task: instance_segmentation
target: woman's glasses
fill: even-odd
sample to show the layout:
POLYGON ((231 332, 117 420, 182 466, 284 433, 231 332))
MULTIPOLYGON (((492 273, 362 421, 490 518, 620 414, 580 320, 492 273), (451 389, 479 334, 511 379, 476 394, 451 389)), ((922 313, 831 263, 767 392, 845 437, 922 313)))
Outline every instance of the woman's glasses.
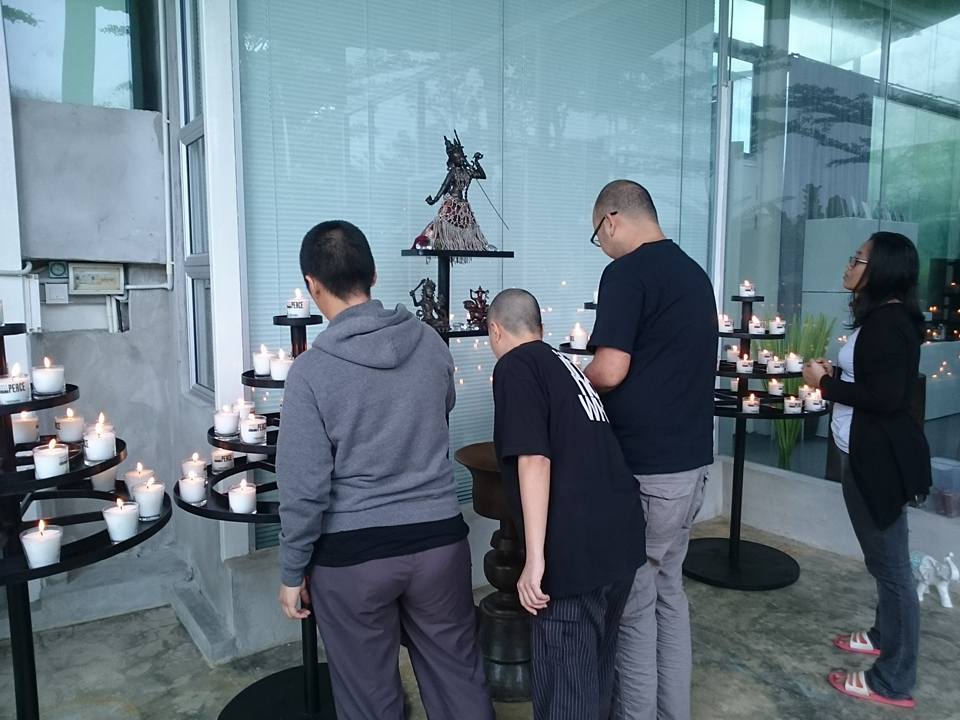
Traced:
POLYGON ((851 268, 857 264, 867 265, 868 261, 860 258, 856 256, 850 256, 848 260, 848 264, 851 268))

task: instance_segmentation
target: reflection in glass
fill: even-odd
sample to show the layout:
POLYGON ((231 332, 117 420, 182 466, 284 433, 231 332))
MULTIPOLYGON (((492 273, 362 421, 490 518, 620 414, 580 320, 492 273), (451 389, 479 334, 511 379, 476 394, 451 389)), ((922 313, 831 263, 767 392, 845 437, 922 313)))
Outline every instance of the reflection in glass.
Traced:
POLYGON ((212 319, 211 284, 209 279, 192 279, 192 312, 194 347, 194 382, 199 385, 214 390, 214 363, 213 352, 212 319))
POLYGON ((204 139, 201 137, 186 147, 188 203, 189 240, 190 252, 194 254, 208 253, 206 195, 205 152, 204 139))

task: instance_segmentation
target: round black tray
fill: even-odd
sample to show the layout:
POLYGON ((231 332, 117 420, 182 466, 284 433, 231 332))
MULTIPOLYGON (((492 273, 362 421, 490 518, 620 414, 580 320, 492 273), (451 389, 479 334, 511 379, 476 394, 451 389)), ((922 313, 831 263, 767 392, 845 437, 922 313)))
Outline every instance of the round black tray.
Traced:
POLYGON ((322 315, 311 315, 306 318, 291 318, 284 315, 273 316, 273 325, 286 326, 302 327, 323 324, 323 319, 322 315))
POLYGON ((572 348, 569 342, 559 344, 558 348, 561 353, 573 355, 590 356, 594 356, 595 351, 588 348, 581 350, 572 348))
POLYGON ((583 306, 585 310, 596 310, 597 308, 597 303, 593 302, 586 302, 583 306))
POLYGON ((255 374, 254 370, 249 370, 242 373, 241 377, 241 381, 244 386, 259 388, 274 389, 280 389, 284 388, 285 381, 279 380, 273 380, 269 375, 263 376, 259 376, 255 374))
POLYGON ((760 295, 752 296, 747 296, 733 295, 731 297, 731 301, 744 303, 761 302, 765 300, 764 296, 760 295))
MULTIPOLYGON (((123 462, 127 456, 125 441, 117 437, 116 442, 117 452, 113 457, 89 466, 83 459, 82 446, 75 443, 60 443, 70 446, 70 470, 66 473, 49 478, 37 479, 33 467, 26 470, 7 472, 0 472, 0 496, 22 495, 45 488, 70 486, 82 483, 85 479, 115 467, 123 462)), ((15 446, 21 450, 36 447, 34 443, 15 446)), ((49 442, 50 436, 44 436, 49 442)))
POLYGON ((25 411, 32 411, 61 406, 77 400, 79 396, 79 389, 77 385, 67 384, 64 392, 59 394, 51 395, 40 395, 34 394, 31 400, 9 404, 0 404, 0 416, 16 414, 25 411))
POLYGON ((242 441, 239 434, 232 437, 224 437, 216 434, 213 427, 208 428, 207 442, 212 446, 237 452, 255 454, 273 455, 276 451, 277 434, 279 429, 278 422, 271 424, 271 418, 268 416, 267 439, 266 444, 250 444, 242 441))
MULTIPOLYGON (((158 532, 171 519, 172 505, 169 495, 165 494, 160 516, 154 520, 140 521, 137 534, 122 542, 112 544, 106 529, 80 539, 62 545, 60 562, 36 569, 29 569, 24 554, 18 554, 0 559, 0 585, 20 583, 66 572, 98 562, 121 553, 143 542, 158 532)), ((53 491, 36 494, 36 499, 76 498, 99 499, 109 502, 116 500, 120 495, 113 493, 89 490, 72 491, 53 491)), ((101 512, 93 512, 51 519, 51 524, 64 526, 103 521, 101 512)), ((32 522, 23 527, 33 527, 32 522)))
POLYGON ((785 414, 782 409, 766 405, 761 401, 759 413, 746 413, 739 409, 739 406, 726 407, 720 404, 715 404, 714 416, 719 417, 770 420, 796 420, 828 414, 829 408, 818 411, 808 411, 804 410, 798 414, 785 414))
MULTIPOLYGON (((214 475, 208 479, 206 502, 201 505, 186 502, 180 495, 178 482, 174 487, 173 491, 175 503, 185 511, 198 516, 223 521, 257 524, 279 523, 279 501, 258 501, 256 514, 235 513, 230 510, 228 495, 216 489, 217 484, 224 479, 256 469, 273 470, 273 465, 267 461, 250 463, 242 463, 229 470, 214 475)), ((278 484, 274 481, 256 485, 258 495, 275 490, 278 484)))
POLYGON ((26 334, 26 325, 23 323, 7 323, 3 324, 0 324, 0 336, 11 336, 26 334))

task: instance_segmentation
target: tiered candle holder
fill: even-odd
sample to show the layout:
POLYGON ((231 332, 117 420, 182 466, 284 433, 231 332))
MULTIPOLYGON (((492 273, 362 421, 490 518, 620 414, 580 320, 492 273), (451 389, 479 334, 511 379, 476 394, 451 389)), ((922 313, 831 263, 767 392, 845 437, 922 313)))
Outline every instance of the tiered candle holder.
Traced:
MULTIPOLYGON (((704 538, 691 540, 684 568, 685 576, 711 585, 731 589, 754 591, 778 589, 794 583, 799 577, 800 567, 793 558, 779 550, 762 544, 741 540, 742 507, 747 420, 774 420, 801 421, 809 417, 827 414, 827 409, 786 414, 782 406, 785 398, 749 388, 749 380, 782 380, 802 377, 802 373, 790 372, 771 374, 756 371, 756 363, 752 373, 737 373, 736 362, 719 362, 717 376, 739 379, 737 390, 715 390, 715 416, 735 419, 733 471, 730 530, 728 538, 704 538), (759 413, 745 413, 742 409, 744 400, 751 393, 760 401, 759 413)), ((737 296, 730 298, 742 306, 740 329, 732 332, 720 332, 719 337, 739 339, 739 357, 750 356, 751 340, 782 339, 783 335, 752 333, 748 331, 753 312, 753 304, 765 300, 762 296, 737 296)))
MULTIPOLYGON (((301 622, 301 640, 302 664, 265 677, 244 689, 226 705, 219 715, 219 720, 251 720, 268 717, 280 720, 332 720, 336 718, 327 664, 319 662, 317 630, 311 607, 311 615, 301 622)), ((174 489, 174 500, 180 508, 191 514, 216 521, 255 524, 276 524, 280 522, 278 501, 256 500, 256 513, 236 513, 231 510, 228 495, 221 487, 221 483, 235 476, 258 469, 275 473, 276 440, 280 422, 280 413, 267 413, 267 439, 262 445, 243 442, 239 436, 225 437, 217 435, 213 427, 208 430, 207 441, 211 446, 249 455, 265 455, 266 459, 250 462, 244 458, 228 470, 214 473, 211 466, 207 467, 207 491, 203 503, 190 503, 181 498, 179 484, 174 489)), ((306 318, 273 317, 274 325, 290 327, 292 354, 295 358, 307 349, 306 327, 322 323, 322 315, 313 315, 306 318)), ((286 383, 266 376, 257 376, 252 369, 241 374, 243 386, 267 389, 282 389, 286 383)), ((256 485, 257 497, 277 489, 276 481, 256 485)))
MULTIPOLYGON (((125 442, 118 438, 114 457, 90 465, 84 461, 82 444, 67 442, 69 464, 67 472, 50 478, 36 478, 29 450, 50 440, 50 436, 41 437, 37 443, 14 444, 12 415, 24 411, 33 411, 65 405, 79 398, 79 388, 68 384, 62 394, 37 396, 25 402, 0 405, 0 538, 4 554, 0 562, 0 583, 6 587, 17 720, 40 720, 28 582, 93 564, 123 552, 155 535, 171 518, 171 501, 165 494, 160 516, 150 521, 139 520, 136 534, 122 542, 112 543, 106 529, 62 545, 59 562, 32 569, 27 564, 19 533, 34 524, 23 522, 23 516, 34 502, 59 499, 90 499, 112 504, 119 498, 127 499, 126 485, 116 482, 114 492, 94 490, 88 478, 116 467, 127 457, 125 442)), ((62 528, 104 522, 102 512, 98 511, 49 518, 49 523, 62 528)), ((8 373, 4 337, 26 334, 25 325, 18 323, 0 324, 0 376, 8 373)))
MULTIPOLYGON (((437 258, 438 262, 437 289, 437 295, 441 302, 440 306, 444 312, 445 317, 450 318, 450 280, 451 260, 457 258, 484 258, 505 259, 514 257, 514 253, 510 251, 465 251, 422 249, 409 249, 400 251, 402 257, 414 257, 437 258)), ((452 338, 484 337, 488 335, 487 329, 473 329, 455 330, 449 327, 446 332, 439 333, 448 342, 452 338)))

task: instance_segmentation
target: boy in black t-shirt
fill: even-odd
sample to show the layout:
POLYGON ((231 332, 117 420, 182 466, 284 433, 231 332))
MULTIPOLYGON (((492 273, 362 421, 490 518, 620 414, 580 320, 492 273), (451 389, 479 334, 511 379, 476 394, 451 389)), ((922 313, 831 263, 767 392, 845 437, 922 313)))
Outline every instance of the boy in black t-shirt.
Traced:
POLYGON ((493 379, 495 406, 495 445, 508 502, 525 542, 526 562, 517 586, 522 606, 532 614, 533 698, 535 718, 607 720, 610 711, 619 620, 637 568, 645 562, 643 514, 637 484, 622 455, 598 394, 575 365, 543 342, 540 309, 535 297, 523 290, 512 289, 501 292, 489 307, 490 344, 498 360, 493 379))

